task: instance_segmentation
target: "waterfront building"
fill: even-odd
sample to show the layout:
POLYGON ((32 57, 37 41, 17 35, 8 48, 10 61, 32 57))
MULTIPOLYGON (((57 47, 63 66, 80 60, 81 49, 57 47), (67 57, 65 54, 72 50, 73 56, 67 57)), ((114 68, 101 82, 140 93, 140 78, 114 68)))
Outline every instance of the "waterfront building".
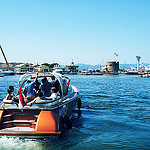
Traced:
POLYGON ((119 62, 117 61, 107 61, 109 62, 105 62, 104 72, 107 73, 115 73, 113 74, 118 73, 119 69, 119 62))
POLYGON ((28 72, 33 72, 34 71, 34 67, 33 64, 25 63, 27 64, 20 64, 15 66, 14 71, 17 73, 25 72, 23 73, 28 72))
POLYGON ((67 70, 67 72, 73 74, 77 74, 77 69, 79 66, 74 64, 73 60, 72 60, 70 65, 66 66, 67 70))
POLYGON ((40 65, 35 69, 39 72, 49 72, 49 67, 45 65, 40 65))

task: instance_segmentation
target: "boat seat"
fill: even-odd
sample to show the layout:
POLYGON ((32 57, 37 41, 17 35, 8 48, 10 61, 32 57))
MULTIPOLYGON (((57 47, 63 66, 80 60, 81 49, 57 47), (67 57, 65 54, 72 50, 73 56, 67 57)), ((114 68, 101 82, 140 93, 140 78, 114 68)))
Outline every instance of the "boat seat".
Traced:
POLYGON ((27 103, 27 105, 30 105, 34 103, 35 104, 44 104, 51 103, 55 101, 60 100, 60 97, 59 97, 56 99, 49 99, 37 97, 35 99, 30 102, 27 103))
POLYGON ((14 102, 11 100, 6 100, 6 98, 4 98, 3 101, 5 103, 12 104, 14 102))

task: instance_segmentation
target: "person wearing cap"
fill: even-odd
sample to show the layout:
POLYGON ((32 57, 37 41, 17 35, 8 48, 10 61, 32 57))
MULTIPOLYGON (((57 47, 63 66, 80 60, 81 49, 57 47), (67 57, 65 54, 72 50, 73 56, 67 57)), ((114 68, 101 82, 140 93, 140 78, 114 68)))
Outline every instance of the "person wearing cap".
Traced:
POLYGON ((34 87, 35 81, 27 80, 27 83, 24 88, 24 93, 26 93, 25 96, 27 97, 36 95, 35 94, 35 93, 33 89, 34 87))
POLYGON ((34 99, 36 94, 34 90, 34 87, 38 81, 37 77, 38 79, 38 73, 37 71, 35 78, 35 80, 34 81, 30 79, 27 80, 27 84, 24 86, 23 93, 27 101, 27 102, 33 100, 34 99))
MULTIPOLYGON (((36 93, 35 93, 34 88, 37 82, 39 81, 37 80, 37 75, 34 81, 33 81, 30 79, 27 80, 27 84, 25 85, 25 87, 24 87, 24 95, 25 95, 25 97, 27 97, 27 100, 31 101, 30 100, 33 100, 36 94, 36 93)), ((37 74, 38 75, 38 74, 37 74)))

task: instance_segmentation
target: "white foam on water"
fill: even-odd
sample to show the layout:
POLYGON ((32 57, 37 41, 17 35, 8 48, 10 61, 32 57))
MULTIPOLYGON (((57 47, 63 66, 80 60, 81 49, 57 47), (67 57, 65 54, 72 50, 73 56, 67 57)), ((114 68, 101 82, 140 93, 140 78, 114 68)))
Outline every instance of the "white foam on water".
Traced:
POLYGON ((29 139, 21 139, 17 137, 8 137, 4 136, 0 138, 0 150, 9 150, 7 149, 12 150, 23 150, 21 149, 26 150, 34 150, 32 149, 36 150, 40 150, 44 149, 43 144, 40 142, 35 140, 29 139))

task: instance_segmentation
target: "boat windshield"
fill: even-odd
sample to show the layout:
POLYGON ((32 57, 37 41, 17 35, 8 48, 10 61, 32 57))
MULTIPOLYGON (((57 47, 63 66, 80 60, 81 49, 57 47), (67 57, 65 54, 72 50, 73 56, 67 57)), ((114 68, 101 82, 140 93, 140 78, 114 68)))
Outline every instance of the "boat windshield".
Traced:
MULTIPOLYGON (((55 73, 38 73, 38 74, 37 78, 39 83, 42 84, 42 79, 46 77, 49 83, 50 81, 50 83, 58 81, 60 87, 60 91, 62 98, 64 95, 64 80, 67 84, 68 87, 70 82, 69 78, 68 78, 61 74, 55 73)), ((19 82, 19 87, 24 88, 25 84, 26 85, 28 80, 32 81, 31 82, 35 80, 36 76, 36 74, 34 73, 31 74, 30 72, 30 74, 26 74, 20 77, 19 82)))

